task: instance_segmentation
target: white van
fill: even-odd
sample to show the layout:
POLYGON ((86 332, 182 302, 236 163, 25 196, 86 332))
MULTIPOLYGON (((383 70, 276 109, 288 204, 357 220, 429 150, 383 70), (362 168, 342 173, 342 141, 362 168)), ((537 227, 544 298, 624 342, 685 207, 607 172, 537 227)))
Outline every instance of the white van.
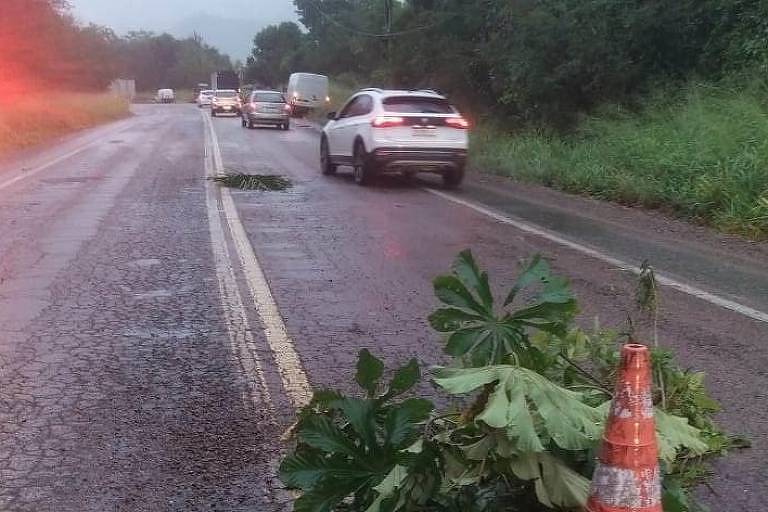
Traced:
POLYGON ((328 80, 327 76, 308 73, 294 73, 290 75, 286 95, 293 108, 294 113, 298 113, 322 106, 330 101, 328 94, 328 80))
POLYGON ((175 94, 173 89, 159 89, 156 96, 155 101, 158 103, 175 103, 175 94))

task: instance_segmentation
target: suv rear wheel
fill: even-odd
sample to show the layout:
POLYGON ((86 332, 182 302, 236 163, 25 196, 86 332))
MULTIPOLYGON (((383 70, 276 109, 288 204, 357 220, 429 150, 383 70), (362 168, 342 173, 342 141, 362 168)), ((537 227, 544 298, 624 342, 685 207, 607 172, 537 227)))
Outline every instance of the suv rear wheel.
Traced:
POLYGON ((462 182, 464 178, 465 172, 464 166, 460 166, 462 167, 453 168, 446 170, 443 175, 443 182, 445 187, 452 189, 457 188, 462 182))
POLYGON ((353 156, 353 174, 354 180, 358 185, 365 186, 369 185, 373 179, 374 175, 374 170, 366 153, 363 143, 359 141, 357 141, 354 147, 353 156))

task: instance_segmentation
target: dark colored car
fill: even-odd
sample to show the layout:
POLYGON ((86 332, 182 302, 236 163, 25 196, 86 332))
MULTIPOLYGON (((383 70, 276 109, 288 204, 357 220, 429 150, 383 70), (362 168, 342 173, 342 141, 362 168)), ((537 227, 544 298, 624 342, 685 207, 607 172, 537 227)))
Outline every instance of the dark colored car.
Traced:
POLYGON ((283 94, 277 91, 261 90, 257 90, 251 92, 247 100, 242 107, 242 127, 254 128, 257 125, 272 125, 280 128, 286 130, 290 129, 290 122, 291 106, 287 103, 283 94))

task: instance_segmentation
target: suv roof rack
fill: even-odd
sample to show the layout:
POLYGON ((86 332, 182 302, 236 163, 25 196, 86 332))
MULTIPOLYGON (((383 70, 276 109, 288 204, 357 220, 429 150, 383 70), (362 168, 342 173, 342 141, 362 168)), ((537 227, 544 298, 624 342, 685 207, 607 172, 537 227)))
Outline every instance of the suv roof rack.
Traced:
POLYGON ((419 89, 415 89, 410 92, 422 92, 434 94, 436 95, 440 95, 440 93, 439 92, 432 89, 421 88, 419 89))
POLYGON ((381 88, 371 87, 368 88, 364 88, 360 90, 362 91, 366 91, 383 92, 383 91, 381 88))

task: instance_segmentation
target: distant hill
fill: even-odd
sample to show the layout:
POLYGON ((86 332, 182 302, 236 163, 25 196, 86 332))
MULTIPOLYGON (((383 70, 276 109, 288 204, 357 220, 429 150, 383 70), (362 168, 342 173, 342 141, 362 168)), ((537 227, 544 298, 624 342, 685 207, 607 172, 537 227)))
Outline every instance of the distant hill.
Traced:
POLYGON ((274 19, 267 17, 261 17, 257 19, 240 19, 221 17, 205 13, 196 13, 185 18, 167 31, 178 37, 190 36, 194 32, 199 33, 208 44, 217 48, 231 57, 233 61, 238 59, 244 61, 250 53, 253 38, 263 27, 285 21, 284 17, 275 12, 274 19))

